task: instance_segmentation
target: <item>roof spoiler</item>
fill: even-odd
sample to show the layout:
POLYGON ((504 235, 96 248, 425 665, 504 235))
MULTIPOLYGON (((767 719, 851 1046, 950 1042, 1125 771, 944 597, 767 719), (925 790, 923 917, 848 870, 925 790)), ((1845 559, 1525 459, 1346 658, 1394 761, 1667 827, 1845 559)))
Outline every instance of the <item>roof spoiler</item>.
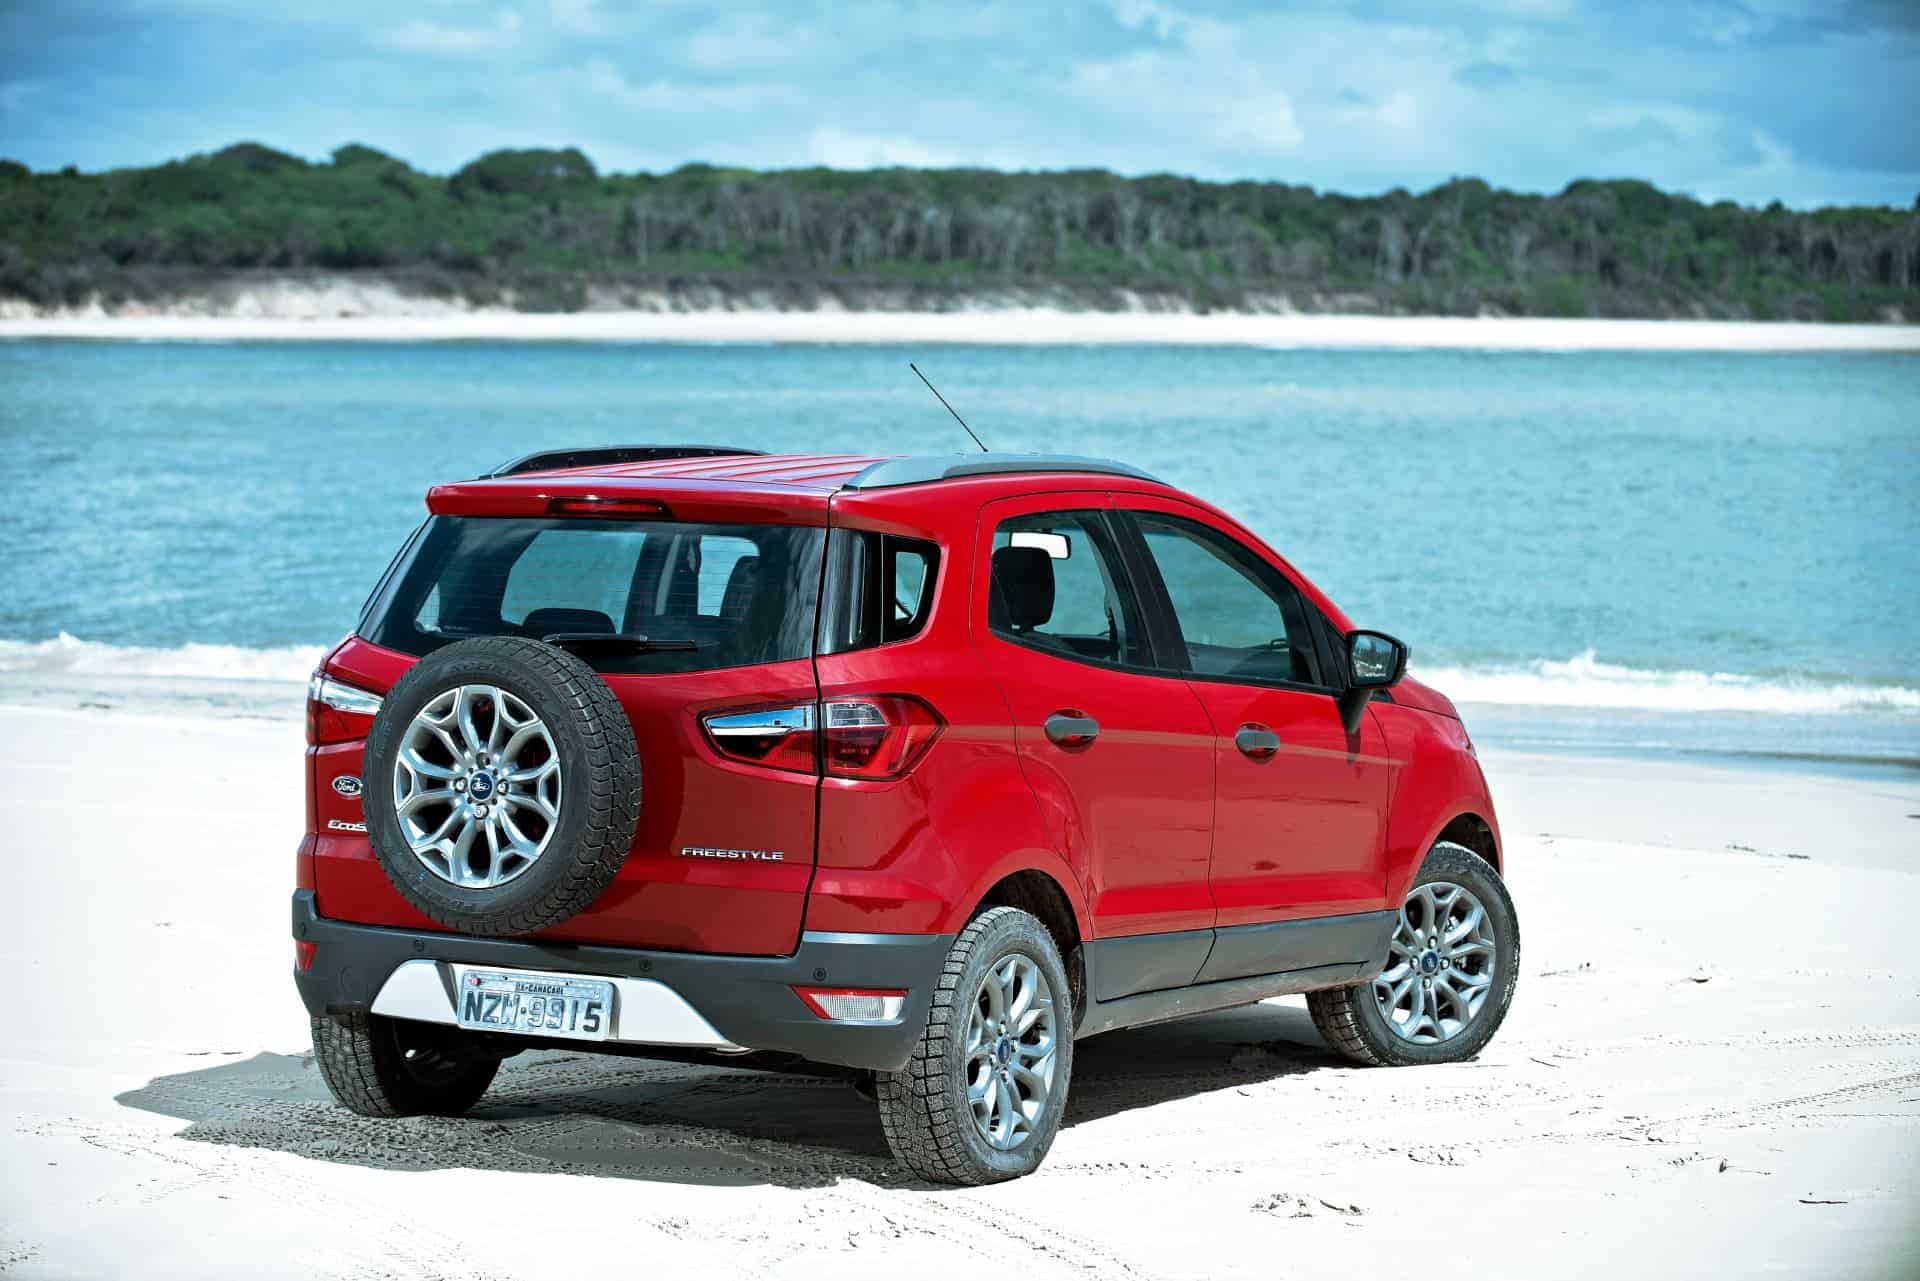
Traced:
POLYGON ((613 465, 690 458, 761 455, 764 451, 728 446, 685 446, 631 445, 592 447, 539 451, 508 461, 474 479, 486 480, 527 473, 602 465, 613 465))

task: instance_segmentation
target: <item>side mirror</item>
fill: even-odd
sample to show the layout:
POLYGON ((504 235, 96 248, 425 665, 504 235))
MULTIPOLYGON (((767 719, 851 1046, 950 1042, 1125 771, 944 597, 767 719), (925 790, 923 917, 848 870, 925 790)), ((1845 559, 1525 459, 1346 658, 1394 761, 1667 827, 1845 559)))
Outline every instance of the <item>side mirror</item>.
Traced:
POLYGON ((1368 689, 1388 688, 1397 683, 1404 674, 1408 658, 1408 649, 1401 641, 1382 633, 1369 631, 1354 631, 1347 636, 1348 666, 1348 681, 1351 686, 1368 689))
POLYGON ((1347 689, 1341 696, 1338 704, 1345 730, 1349 737, 1358 734, 1366 705, 1375 690, 1389 688, 1404 676, 1409 654, 1407 646, 1393 637, 1377 632, 1358 630, 1347 635, 1347 689))

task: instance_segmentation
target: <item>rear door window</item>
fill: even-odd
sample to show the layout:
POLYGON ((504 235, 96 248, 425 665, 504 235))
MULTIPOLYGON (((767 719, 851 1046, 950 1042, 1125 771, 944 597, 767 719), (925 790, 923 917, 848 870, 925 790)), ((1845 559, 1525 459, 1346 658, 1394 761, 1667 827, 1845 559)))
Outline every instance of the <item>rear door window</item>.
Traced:
POLYGON ((811 656, 825 530, 816 527, 607 520, 435 517, 369 611, 361 633, 375 644, 418 656, 471 636, 617 633, 692 642, 695 649, 635 654, 596 649, 581 655, 604 672, 682 672, 807 658, 811 656))
POLYGON ((1146 666, 1150 657, 1139 605, 1119 567, 1119 556, 1103 511, 1089 510, 1030 514, 1006 519, 995 528, 990 576, 989 629, 1009 641, 1083 661, 1124 666, 1146 666))

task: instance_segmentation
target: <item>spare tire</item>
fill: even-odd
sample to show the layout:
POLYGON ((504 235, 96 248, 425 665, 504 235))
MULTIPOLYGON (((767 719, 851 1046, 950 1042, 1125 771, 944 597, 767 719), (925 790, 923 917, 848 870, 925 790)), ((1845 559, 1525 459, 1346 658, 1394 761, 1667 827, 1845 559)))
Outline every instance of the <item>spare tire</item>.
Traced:
POLYGON ((591 668, 564 650, 530 639, 501 636, 458 641, 426 656, 396 683, 373 722, 364 755, 364 810, 372 849, 395 888, 426 917, 464 933, 491 937, 532 933, 554 927, 586 909, 613 881, 633 841, 640 798, 640 768, 632 725, 611 690, 591 668))

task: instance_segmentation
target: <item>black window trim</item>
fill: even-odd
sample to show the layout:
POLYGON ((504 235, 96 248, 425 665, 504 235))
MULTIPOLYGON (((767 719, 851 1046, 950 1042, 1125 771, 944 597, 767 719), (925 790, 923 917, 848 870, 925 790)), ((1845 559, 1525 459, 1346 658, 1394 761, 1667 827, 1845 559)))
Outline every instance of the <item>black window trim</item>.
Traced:
MULTIPOLYGON (((1169 675, 1159 644, 1149 601, 1140 584, 1129 541, 1111 505, 1090 506, 1079 503, 1067 506, 1042 508, 997 517, 989 534, 987 572, 989 599, 986 617, 982 621, 987 634, 996 640, 1039 654, 1104 671, 1163 678, 1169 675), (1021 639, 1018 635, 993 628, 991 621, 992 566, 990 549, 1002 526, 1009 522, 1031 518, 1067 515, 1093 517, 1115 550, 1110 565, 1116 589, 1131 596, 1142 620, 1142 646, 1147 652, 1147 664, 1100 660, 1021 639)), ((1088 494, 1077 492, 1056 495, 1062 498, 1106 498, 1105 494, 1088 494)))
MULTIPOLYGON (((1238 537, 1194 516, 1152 508, 1121 508, 1114 511, 1114 522, 1124 533, 1129 558, 1134 561, 1133 573, 1147 584, 1149 631, 1155 638, 1154 649, 1168 657, 1160 674, 1171 674, 1192 682, 1246 686, 1337 696, 1343 688, 1327 684, 1312 684, 1275 678, 1241 677, 1195 672, 1169 592, 1136 519, 1143 513, 1197 525, 1230 540, 1257 563, 1271 569, 1296 593, 1310 633, 1315 631, 1319 610, 1297 584, 1238 537)), ((1325 676, 1320 648, 1317 644, 1308 652, 1317 676, 1325 676)))

